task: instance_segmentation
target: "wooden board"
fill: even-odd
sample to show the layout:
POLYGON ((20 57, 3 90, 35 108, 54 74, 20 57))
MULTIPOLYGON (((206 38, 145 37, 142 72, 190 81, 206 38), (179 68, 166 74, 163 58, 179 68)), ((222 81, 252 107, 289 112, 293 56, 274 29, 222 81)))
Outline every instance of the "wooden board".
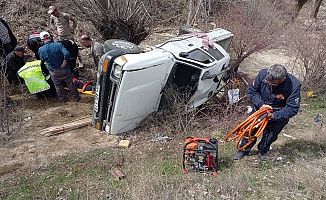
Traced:
POLYGON ((73 122, 61 125, 54 126, 50 127, 47 128, 42 130, 40 134, 44 136, 51 136, 55 135, 68 131, 83 127, 91 124, 92 120, 92 117, 90 116, 85 118, 77 120, 73 122))

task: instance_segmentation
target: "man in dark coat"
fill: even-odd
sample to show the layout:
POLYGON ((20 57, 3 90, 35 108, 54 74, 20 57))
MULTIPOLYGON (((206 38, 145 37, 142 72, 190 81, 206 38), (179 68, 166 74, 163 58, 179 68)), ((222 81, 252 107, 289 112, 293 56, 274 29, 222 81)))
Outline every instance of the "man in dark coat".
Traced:
POLYGON ((24 66, 25 62, 24 59, 24 55, 27 51, 21 46, 17 46, 14 50, 14 51, 10 53, 6 56, 4 68, 4 72, 10 84, 17 83, 22 83, 23 81, 24 80, 20 78, 17 73, 20 68, 24 66))
POLYGON ((29 36, 27 40, 27 44, 28 48, 32 50, 35 55, 36 60, 40 60, 38 53, 38 49, 42 46, 43 46, 43 43, 40 37, 40 32, 42 31, 36 31, 32 32, 29 36))
MULTIPOLYGON (((297 78, 287 72, 284 66, 278 64, 274 64, 268 69, 262 69, 249 87, 248 91, 248 95, 251 101, 254 105, 255 111, 263 107, 271 107, 274 111, 271 113, 268 112, 267 118, 269 121, 266 127, 261 140, 258 145, 258 159, 262 161, 266 159, 266 154, 270 148, 271 144, 277 140, 279 134, 287 123, 288 123, 290 118, 294 116, 298 113, 300 105, 300 89, 301 85, 297 78)), ((238 151, 233 158, 237 161, 245 156, 249 155, 250 150, 254 145, 256 141, 255 141, 243 151, 238 151)), ((240 146, 247 144, 247 140, 245 138, 241 140, 240 146)))

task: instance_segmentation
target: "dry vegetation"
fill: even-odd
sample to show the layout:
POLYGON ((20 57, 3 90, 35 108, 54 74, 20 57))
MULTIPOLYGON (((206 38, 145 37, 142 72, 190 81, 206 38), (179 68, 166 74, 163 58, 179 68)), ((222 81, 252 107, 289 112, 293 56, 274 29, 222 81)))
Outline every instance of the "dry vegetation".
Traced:
MULTIPOLYGON (((209 22, 214 22, 220 27, 230 30, 234 35, 231 51, 233 68, 247 73, 246 80, 251 78, 255 75, 250 73, 250 69, 241 69, 241 62, 245 59, 250 59, 250 55, 269 49, 284 50, 292 59, 291 66, 301 73, 303 104, 298 115, 291 120, 270 152, 266 162, 258 163, 256 153, 238 162, 231 160, 236 144, 223 142, 227 132, 246 117, 247 98, 243 96, 239 104, 234 106, 228 105, 225 97, 216 97, 198 110, 185 114, 183 106, 179 97, 174 97, 175 103, 166 113, 158 113, 146 119, 141 127, 118 137, 130 139, 132 146, 127 149, 119 149, 112 146, 66 156, 58 157, 54 160, 21 172, 17 170, 5 178, 0 177, 0 199, 216 199, 325 199, 326 183, 326 137, 324 125, 314 122, 315 114, 326 116, 325 101, 325 46, 325 5, 323 5, 319 24, 310 23, 303 11, 295 23, 291 23, 291 0, 275 5, 275 1, 222 1, 197 0, 187 1, 161 1, 122 1, 126 4, 132 2, 144 4, 133 5, 142 15, 135 15, 136 19, 143 19, 142 27, 149 31, 159 30, 163 33, 180 25, 198 23, 203 30, 211 29, 209 22), (181 174, 182 143, 187 136, 212 137, 219 139, 219 156, 220 168, 219 175, 215 177, 195 173, 181 174), (121 181, 114 180, 113 176, 109 173, 109 169, 119 163, 128 177, 121 181), (155 142, 151 140, 157 135, 172 137, 170 142, 155 142), (307 90, 313 90, 320 96, 313 99, 304 97, 307 90), (286 137, 283 133, 293 137, 286 137)), ((27 32, 37 29, 47 30, 47 8, 52 1, 15 0, 15 1, 0 1, 0 9, 22 45, 25 41, 27 32)), ((103 30, 113 15, 125 23, 133 23, 133 21, 123 21, 124 16, 135 16, 125 7, 121 7, 124 14, 112 13, 102 9, 89 11, 89 16, 96 16, 96 11, 106 12, 106 17, 86 17, 84 11, 78 10, 74 3, 79 2, 79 6, 95 5, 102 7, 109 6, 101 1, 84 1, 74 0, 57 3, 63 11, 74 13, 80 21, 76 36, 86 32, 101 40, 101 33, 96 30, 103 30)), ((27 95, 23 88, 11 88, 1 75, 0 133, 9 135, 18 130, 26 129, 22 110, 26 109, 24 100, 13 102, 4 98, 14 94, 22 95, 22 100, 27 95)), ((244 95, 246 86, 244 82, 233 80, 227 87, 241 86, 244 95)), ((117 6, 119 1, 112 1, 112 5, 117 6)), ((56 137, 65 137, 64 133, 56 137)), ((268 66, 253 66, 259 68, 268 66)))

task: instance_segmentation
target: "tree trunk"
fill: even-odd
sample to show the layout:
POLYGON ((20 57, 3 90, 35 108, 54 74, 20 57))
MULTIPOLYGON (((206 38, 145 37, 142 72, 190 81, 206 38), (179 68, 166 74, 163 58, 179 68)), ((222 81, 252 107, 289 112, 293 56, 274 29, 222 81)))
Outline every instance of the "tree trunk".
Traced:
POLYGON ((296 2, 292 18, 292 21, 294 21, 297 17, 299 13, 302 8, 306 3, 308 0, 296 0, 296 2))
POLYGON ((318 12, 320 7, 323 0, 315 0, 314 6, 313 10, 311 14, 311 18, 317 19, 318 12))

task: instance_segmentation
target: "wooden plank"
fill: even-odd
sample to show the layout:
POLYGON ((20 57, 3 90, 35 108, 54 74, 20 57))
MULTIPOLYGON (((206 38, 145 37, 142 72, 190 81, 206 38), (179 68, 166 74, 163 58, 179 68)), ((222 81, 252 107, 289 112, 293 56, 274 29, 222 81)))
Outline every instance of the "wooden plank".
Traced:
POLYGON ((110 173, 117 179, 115 180, 121 180, 125 178, 125 175, 119 168, 115 167, 110 169, 110 173))
POLYGON ((45 129, 42 130, 40 134, 44 136, 50 136, 55 135, 72 130, 86 126, 91 124, 92 120, 92 117, 88 117, 86 118, 82 118, 84 119, 77 120, 73 122, 61 125, 49 127, 45 129))

